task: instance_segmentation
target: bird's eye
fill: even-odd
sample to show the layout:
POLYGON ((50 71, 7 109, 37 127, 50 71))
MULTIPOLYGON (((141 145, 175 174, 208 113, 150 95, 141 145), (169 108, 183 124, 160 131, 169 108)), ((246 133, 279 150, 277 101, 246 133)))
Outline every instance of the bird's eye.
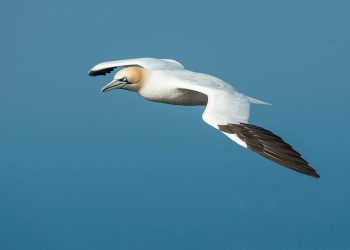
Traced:
POLYGON ((124 82, 128 82, 127 78, 125 77, 124 77, 120 80, 124 82))

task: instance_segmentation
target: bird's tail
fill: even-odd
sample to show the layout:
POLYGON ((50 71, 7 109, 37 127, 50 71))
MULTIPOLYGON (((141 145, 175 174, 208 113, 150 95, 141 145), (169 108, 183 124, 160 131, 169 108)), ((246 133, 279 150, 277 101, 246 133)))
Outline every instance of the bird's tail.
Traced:
POLYGON ((264 105, 271 105, 271 104, 254 98, 248 96, 248 98, 247 96, 249 102, 253 104, 264 105))

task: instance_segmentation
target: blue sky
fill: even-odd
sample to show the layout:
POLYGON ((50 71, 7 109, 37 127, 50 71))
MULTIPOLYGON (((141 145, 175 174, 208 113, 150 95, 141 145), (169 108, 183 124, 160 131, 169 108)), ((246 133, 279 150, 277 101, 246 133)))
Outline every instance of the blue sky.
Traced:
POLYGON ((350 224, 349 169, 347 157, 349 149, 349 68, 350 62, 349 3, 345 1, 218 1, 203 3, 180 1, 94 1, 14 1, 3 3, 0 12, 1 69, 0 100, 0 250, 32 249, 311 249, 350 249, 348 234, 350 224), (225 80, 246 94, 272 103, 271 107, 253 106, 250 122, 271 130, 293 145, 317 169, 322 177, 318 180, 285 169, 236 145, 201 120, 202 107, 181 107, 148 102, 129 92, 116 90, 102 95, 99 90, 112 76, 90 78, 87 74, 90 67, 102 61, 135 57, 175 58, 191 70, 212 74, 225 80))

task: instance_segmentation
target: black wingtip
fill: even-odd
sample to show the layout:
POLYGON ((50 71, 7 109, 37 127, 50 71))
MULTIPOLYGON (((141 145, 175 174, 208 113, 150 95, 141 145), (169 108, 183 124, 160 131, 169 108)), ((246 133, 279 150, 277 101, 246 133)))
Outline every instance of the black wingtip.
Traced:
POLYGON ((319 174, 315 172, 314 175, 311 176, 314 177, 317 179, 321 178, 320 177, 320 175, 319 174))
POLYGON ((106 73, 110 73, 117 67, 109 67, 111 68, 106 68, 98 70, 91 70, 88 72, 89 76, 93 76, 106 75, 106 73))
POLYGON ((91 71, 88 72, 89 76, 96 76, 96 73, 95 75, 94 71, 89 70, 91 71))
POLYGON ((235 134, 242 140, 246 143, 248 148, 264 157, 281 165, 303 174, 316 178, 320 178, 320 176, 315 169, 311 167, 307 161, 302 158, 300 154, 296 151, 287 143, 280 137, 265 129, 251 124, 239 123, 241 124, 234 124, 220 125, 218 126, 221 131, 231 134, 235 134))

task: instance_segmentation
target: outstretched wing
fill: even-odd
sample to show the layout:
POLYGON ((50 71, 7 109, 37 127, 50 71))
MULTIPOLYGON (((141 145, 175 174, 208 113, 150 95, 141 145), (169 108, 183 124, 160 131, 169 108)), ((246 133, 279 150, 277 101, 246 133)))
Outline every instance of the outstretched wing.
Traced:
MULTIPOLYGON (((208 99, 207 105, 202 117, 205 122, 217 129, 219 129, 219 125, 230 124, 248 123, 250 111, 250 103, 248 97, 234 89, 232 86, 216 78, 210 76, 200 75, 202 81, 198 81, 192 80, 190 81, 183 79, 177 82, 176 86, 179 88, 199 92, 207 95, 208 99)), ((247 147, 244 141, 235 135, 223 133, 243 147, 247 147)))
POLYGON ((295 150, 281 138, 269 131, 260 127, 248 123, 250 108, 249 98, 223 83, 212 84, 204 83, 193 83, 187 84, 187 88, 193 90, 206 94, 208 98, 207 106, 203 114, 203 120, 212 126, 218 129, 238 144, 255 152, 268 159, 288 168, 307 175, 318 178, 320 177, 312 167, 310 167, 308 162, 302 158, 300 154, 295 150))
POLYGON ((309 166, 309 163, 301 157, 301 155, 296 151, 287 143, 280 137, 269 131, 263 128, 250 124, 241 123, 239 124, 233 124, 219 125, 219 129, 224 132, 228 134, 235 135, 246 143, 248 149, 250 149, 255 152, 266 158, 286 167, 301 173, 314 177, 318 178, 320 177, 316 172, 316 170, 309 166))
POLYGON ((183 65, 178 62, 174 60, 168 59, 145 58, 136 58, 134 59, 129 59, 113 61, 104 62, 96 65, 89 71, 89 75, 91 76, 104 75, 113 71, 116 67, 136 66, 136 65, 144 68, 151 69, 165 69, 169 70, 184 69, 183 65))

